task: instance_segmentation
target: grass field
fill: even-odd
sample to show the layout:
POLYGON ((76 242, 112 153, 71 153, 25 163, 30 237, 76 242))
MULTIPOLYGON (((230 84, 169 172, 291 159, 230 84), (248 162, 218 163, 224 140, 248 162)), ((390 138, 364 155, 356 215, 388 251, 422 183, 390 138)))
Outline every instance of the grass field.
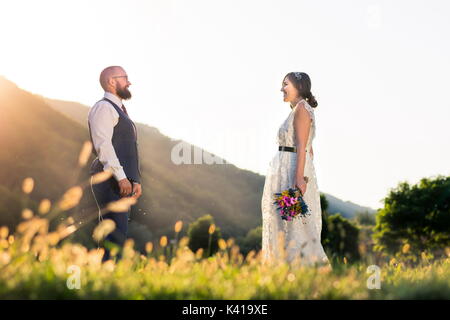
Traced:
MULTIPOLYGON (((188 237, 179 238, 182 222, 177 222, 174 227, 175 237, 170 242, 167 236, 161 237, 159 243, 147 242, 144 254, 134 249, 134 241, 128 238, 122 252, 122 259, 102 262, 103 249, 88 249, 80 244, 70 242, 67 237, 77 231, 77 223, 65 215, 67 211, 77 206, 81 197, 82 187, 73 187, 63 194, 59 202, 51 204, 49 200, 42 200, 34 211, 25 207, 22 211, 22 221, 13 232, 6 227, 0 227, 0 299, 239 299, 450 299, 450 247, 445 250, 446 256, 438 260, 427 254, 413 255, 408 246, 404 247, 400 256, 381 258, 373 253, 367 235, 361 239, 361 260, 331 259, 332 268, 324 266, 310 267, 299 265, 289 265, 283 262, 268 264, 262 260, 261 252, 252 251, 244 257, 233 239, 218 239, 219 251, 208 258, 201 249, 194 253, 188 248, 188 237), (54 221, 63 221, 55 226, 54 221)), ((113 228, 108 220, 104 220, 93 232, 94 240, 101 241, 113 228)), ((108 209, 122 211, 124 207, 134 204, 127 197, 117 203, 112 204, 108 209)), ((33 190, 33 179, 26 178, 22 187, 25 197, 33 190)), ((108 175, 101 174, 95 177, 98 181, 108 179, 108 175)), ((119 252, 113 248, 112 257, 119 252)), ((215 231, 211 227, 208 231, 210 235, 215 231)))
POLYGON ((355 263, 333 261, 333 268, 293 266, 282 263, 268 265, 262 262, 260 254, 253 251, 244 258, 232 239, 220 241, 220 251, 210 258, 202 258, 201 250, 194 254, 187 246, 188 240, 185 236, 176 243, 169 244, 164 236, 156 247, 148 243, 146 256, 133 250, 133 240, 128 239, 124 247, 122 259, 117 262, 112 260, 102 263, 103 249, 88 249, 78 244, 59 242, 70 226, 54 232, 47 232, 47 220, 40 217, 29 217, 12 236, 5 227, 0 229, 0 299, 450 299, 450 258, 431 261, 423 259, 413 266, 393 259, 378 268, 363 262, 355 263), (379 290, 375 280, 379 270, 379 290))

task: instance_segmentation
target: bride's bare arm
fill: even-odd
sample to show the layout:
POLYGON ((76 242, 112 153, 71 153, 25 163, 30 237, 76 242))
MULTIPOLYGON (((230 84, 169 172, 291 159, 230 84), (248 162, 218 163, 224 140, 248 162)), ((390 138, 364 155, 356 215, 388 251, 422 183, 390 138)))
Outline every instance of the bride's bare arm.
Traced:
POLYGON ((306 109, 302 101, 297 107, 294 114, 294 121, 293 121, 296 140, 297 154, 296 179, 296 183, 301 183, 303 179, 304 175, 304 170, 306 159, 306 148, 310 130, 311 126, 311 119, 309 113, 306 109))

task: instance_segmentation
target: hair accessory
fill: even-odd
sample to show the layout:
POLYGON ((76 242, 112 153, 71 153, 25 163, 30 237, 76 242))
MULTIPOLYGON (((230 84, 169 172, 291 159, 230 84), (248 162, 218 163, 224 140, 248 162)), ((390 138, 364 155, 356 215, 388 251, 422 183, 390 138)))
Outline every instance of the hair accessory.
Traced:
POLYGON ((301 72, 294 72, 294 76, 295 76, 297 80, 301 80, 302 76, 301 72))

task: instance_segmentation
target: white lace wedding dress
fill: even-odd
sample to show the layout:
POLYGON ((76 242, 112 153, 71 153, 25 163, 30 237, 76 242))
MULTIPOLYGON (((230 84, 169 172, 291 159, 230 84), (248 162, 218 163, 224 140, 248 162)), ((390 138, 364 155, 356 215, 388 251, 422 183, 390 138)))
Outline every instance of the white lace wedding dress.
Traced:
POLYGON ((303 265, 330 265, 321 243, 322 216, 321 212, 320 197, 313 160, 310 151, 316 128, 314 110, 303 98, 293 109, 279 129, 278 136, 278 145, 283 146, 296 146, 296 140, 293 123, 295 109, 303 107, 308 111, 312 121, 308 139, 304 174, 309 179, 304 197, 311 214, 305 217, 296 218, 291 221, 281 219, 273 200, 273 194, 293 187, 296 171, 297 152, 278 151, 270 163, 266 177, 261 205, 262 209, 263 228, 262 241, 262 255, 263 261, 272 262, 278 259, 291 263, 297 262, 303 265))

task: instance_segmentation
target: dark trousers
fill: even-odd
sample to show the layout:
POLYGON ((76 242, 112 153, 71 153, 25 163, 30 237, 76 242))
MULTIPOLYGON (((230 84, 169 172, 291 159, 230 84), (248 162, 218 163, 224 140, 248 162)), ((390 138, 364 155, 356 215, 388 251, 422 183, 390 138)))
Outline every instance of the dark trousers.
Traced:
MULTIPOLYGON (((122 248, 127 237, 129 214, 130 210, 124 212, 115 212, 109 211, 102 214, 102 219, 112 219, 115 223, 115 230, 104 239, 115 244, 122 248)), ((111 178, 101 183, 92 185, 93 194, 100 208, 102 209, 106 207, 108 203, 121 199, 117 180, 113 176, 111 178)), ((105 252, 103 259, 104 262, 110 258, 110 250, 104 246, 105 252)), ((120 251, 117 258, 120 259, 120 251)))

